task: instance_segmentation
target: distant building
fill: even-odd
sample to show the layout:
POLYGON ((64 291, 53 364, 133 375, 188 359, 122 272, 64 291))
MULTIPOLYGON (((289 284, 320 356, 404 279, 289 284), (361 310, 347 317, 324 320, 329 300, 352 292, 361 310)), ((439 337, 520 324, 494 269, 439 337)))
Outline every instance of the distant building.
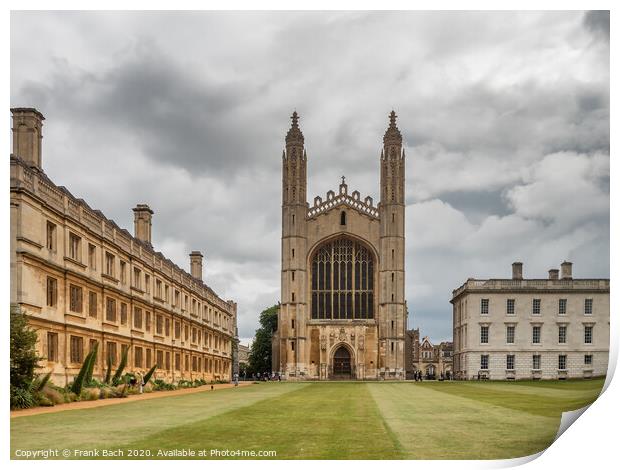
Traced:
POLYGON ((454 371, 457 377, 468 379, 481 377, 500 380, 585 378, 606 375, 609 353, 610 289, 609 279, 572 279, 572 263, 564 261, 561 266, 561 275, 559 269, 550 269, 548 279, 523 279, 523 263, 514 262, 512 279, 469 279, 452 293, 453 315, 454 371))
POLYGON ((250 350, 249 346, 244 346, 246 345, 239 344, 238 347, 238 356, 239 364, 244 364, 246 367, 249 363, 249 354, 250 350))
POLYGON ((419 329, 415 329, 406 331, 405 341, 406 349, 406 373, 408 379, 412 379, 418 371, 422 372, 423 377, 428 378, 438 378, 442 375, 452 371, 452 360, 453 346, 452 342, 442 342, 438 345, 433 345, 428 336, 423 337, 421 341, 419 329))

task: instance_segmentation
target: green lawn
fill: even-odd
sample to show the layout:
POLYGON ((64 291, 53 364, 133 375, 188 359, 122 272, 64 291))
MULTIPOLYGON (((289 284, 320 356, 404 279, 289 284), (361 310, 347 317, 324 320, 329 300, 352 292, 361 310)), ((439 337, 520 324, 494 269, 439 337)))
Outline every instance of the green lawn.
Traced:
MULTIPOLYGON (((278 459, 313 458, 356 459, 368 458, 419 459, 482 459, 509 458, 532 454, 547 447, 556 434, 562 412, 583 407, 596 399, 604 380, 557 382, 507 382, 339 383, 263 383, 247 387, 217 390, 91 409, 70 411, 11 419, 11 445, 13 458, 17 450, 56 449, 121 449, 125 458, 135 449, 147 450, 141 457, 157 457, 158 451, 217 449, 251 451, 276 450, 278 459)), ((195 457, 211 458, 209 453, 195 457)))

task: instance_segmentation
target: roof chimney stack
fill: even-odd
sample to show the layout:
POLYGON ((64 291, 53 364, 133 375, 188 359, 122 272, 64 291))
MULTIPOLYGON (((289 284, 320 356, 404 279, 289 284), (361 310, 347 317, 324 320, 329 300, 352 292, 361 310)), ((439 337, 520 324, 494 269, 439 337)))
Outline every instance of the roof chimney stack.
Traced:
POLYGON ((559 270, 557 269, 550 269, 548 272, 548 279, 551 280, 558 280, 559 278, 559 270))
POLYGON ((512 279, 515 280, 519 280, 523 279, 523 263, 521 262, 514 262, 512 265, 512 279))
POLYGON ((572 279, 572 262, 564 261, 561 265, 561 279, 572 279))
POLYGON ((42 167, 41 146, 42 142, 42 129, 44 117, 39 111, 34 108, 11 108, 13 123, 12 129, 13 145, 13 154, 17 156, 32 166, 41 169, 42 167))
POLYGON ((139 204, 133 209, 134 213, 134 236, 138 239, 146 243, 152 247, 151 237, 152 215, 154 213, 147 204, 139 204))
POLYGON ((190 256, 190 272, 193 277, 202 281, 203 279, 203 254, 199 251, 192 251, 189 256, 190 256))

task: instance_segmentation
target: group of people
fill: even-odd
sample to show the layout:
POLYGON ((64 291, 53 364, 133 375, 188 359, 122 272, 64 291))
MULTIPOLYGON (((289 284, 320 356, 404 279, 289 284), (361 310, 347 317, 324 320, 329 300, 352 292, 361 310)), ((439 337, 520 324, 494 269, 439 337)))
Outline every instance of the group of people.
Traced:
POLYGON ((278 373, 270 372, 272 373, 267 372, 263 372, 262 375, 259 371, 259 373, 255 374, 252 375, 252 379, 258 381, 281 381, 282 379, 280 374, 278 373))
MULTIPOLYGON (((422 374, 422 371, 418 370, 413 372, 413 378, 416 382, 426 380, 434 380, 436 375, 431 374, 427 371, 425 375, 422 374)), ((449 380, 453 380, 454 378, 453 374, 449 371, 441 372, 438 380, 440 381, 449 380)))

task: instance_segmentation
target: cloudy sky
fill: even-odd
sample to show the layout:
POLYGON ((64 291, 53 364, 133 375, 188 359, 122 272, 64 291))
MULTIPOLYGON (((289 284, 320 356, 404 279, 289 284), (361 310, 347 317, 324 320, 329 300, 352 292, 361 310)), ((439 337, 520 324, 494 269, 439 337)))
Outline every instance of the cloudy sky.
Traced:
POLYGON ((451 338, 451 292, 468 278, 509 277, 512 261, 522 260, 526 277, 541 277, 565 259, 573 261, 575 277, 609 277, 609 15, 595 12, 474 12, 228 13, 164 12, 140 13, 14 12, 11 16, 11 106, 36 106, 45 116, 43 162, 46 174, 124 227, 133 230, 132 207, 144 201, 154 209, 153 244, 181 267, 189 268, 188 253, 196 248, 205 254, 205 281, 224 297, 239 301, 239 337, 252 338, 260 311, 279 299, 281 153, 292 110, 299 111, 308 154, 309 199, 335 188, 344 173, 350 188, 379 199, 379 155, 390 109, 396 109, 407 152, 407 297, 410 313, 409 324, 437 341, 451 338))

